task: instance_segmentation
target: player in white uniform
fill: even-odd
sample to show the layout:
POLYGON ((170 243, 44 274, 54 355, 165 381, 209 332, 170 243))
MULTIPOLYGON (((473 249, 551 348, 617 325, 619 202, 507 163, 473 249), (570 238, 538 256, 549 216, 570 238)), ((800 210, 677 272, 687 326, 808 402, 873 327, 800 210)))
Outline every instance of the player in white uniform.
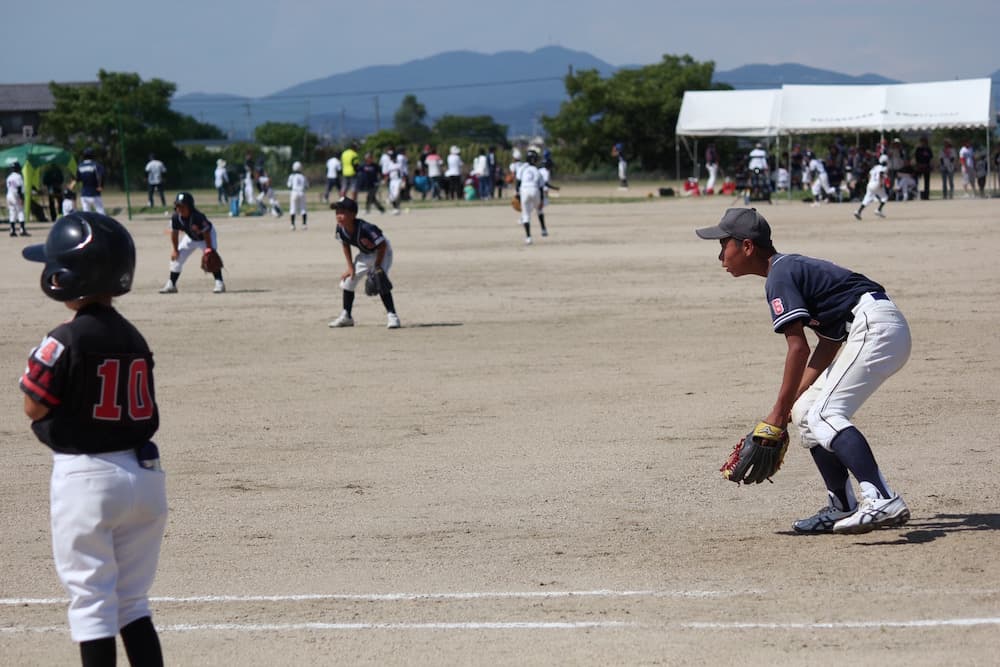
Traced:
POLYGON ((524 226, 526 246, 533 243, 530 230, 530 219, 533 212, 538 214, 543 236, 548 235, 542 214, 542 189, 544 185, 543 178, 536 165, 539 161, 540 153, 536 148, 532 147, 527 150, 526 158, 527 162, 522 164, 517 174, 521 204, 520 223, 524 226))
POLYGON ((326 187, 322 197, 322 201, 329 202, 329 195, 331 191, 335 190, 339 192, 340 188, 340 175, 342 168, 340 159, 335 155, 329 158, 326 162, 326 187))
POLYGON ((831 197, 836 194, 836 190, 829 184, 828 176, 823 162, 811 151, 807 151, 808 165, 808 169, 813 177, 811 188, 814 198, 813 206, 818 206, 820 202, 831 197))
POLYGON ((269 208, 272 215, 279 218, 281 217, 282 213, 278 200, 274 192, 270 177, 262 166, 257 177, 257 182, 259 190, 256 200, 260 214, 263 215, 269 208), (265 199, 268 203, 266 207, 264 203, 265 199))
POLYGON ((861 213, 866 206, 875 200, 879 200, 879 205, 875 215, 881 218, 885 217, 882 210, 888 199, 888 195, 885 189, 885 182, 888 177, 888 165, 889 159, 887 155, 883 154, 879 159, 878 163, 872 167, 869 173, 869 180, 865 194, 858 210, 854 213, 854 217, 858 220, 862 219, 861 213))
POLYGON ((302 168, 301 162, 297 161, 292 164, 292 174, 289 175, 287 185, 290 191, 290 201, 289 205, 291 224, 290 230, 294 231, 296 227, 295 222, 297 212, 302 214, 302 227, 304 231, 307 229, 306 191, 309 185, 308 180, 301 172, 302 168))
POLYGON ((219 158, 214 173, 214 185, 217 191, 218 204, 228 204, 228 196, 227 189, 229 185, 229 179, 226 167, 227 165, 226 160, 219 158))
POLYGON ((163 162, 157 159, 155 154, 149 154, 149 160, 145 166, 145 171, 147 175, 149 208, 153 208, 154 204, 154 194, 158 190, 161 202, 161 206, 166 207, 165 201, 163 175, 167 170, 163 162))
POLYGON ((403 176, 402 168, 397 159, 387 165, 387 169, 386 176, 388 180, 388 198, 393 210, 391 215, 400 215, 400 203, 404 181, 403 176))
POLYGON ((19 162, 15 161, 10 166, 10 172, 6 179, 6 197, 8 212, 8 218, 10 226, 10 236, 17 237, 16 225, 20 222, 21 230, 21 236, 29 236, 25 226, 24 203, 24 183, 19 162))

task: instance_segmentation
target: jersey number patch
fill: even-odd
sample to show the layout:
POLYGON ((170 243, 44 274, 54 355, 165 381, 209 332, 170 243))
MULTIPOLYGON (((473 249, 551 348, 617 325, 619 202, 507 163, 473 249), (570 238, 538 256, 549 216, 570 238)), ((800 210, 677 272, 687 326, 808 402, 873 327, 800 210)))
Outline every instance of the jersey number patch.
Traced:
POLYGON ((127 398, 128 418, 133 421, 143 421, 151 418, 154 410, 154 404, 151 397, 147 359, 138 358, 129 362, 126 374, 122 376, 121 371, 122 359, 107 359, 96 368, 101 382, 100 399, 93 409, 93 419, 105 421, 121 421, 123 409, 119 402, 118 397, 123 389, 127 398))

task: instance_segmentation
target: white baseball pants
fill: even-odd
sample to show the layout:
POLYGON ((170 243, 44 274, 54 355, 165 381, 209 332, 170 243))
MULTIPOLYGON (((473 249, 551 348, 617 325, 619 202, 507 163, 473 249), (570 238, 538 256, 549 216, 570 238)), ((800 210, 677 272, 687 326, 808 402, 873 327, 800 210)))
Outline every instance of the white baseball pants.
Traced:
MULTIPOLYGON (((376 253, 359 253, 354 258, 355 276, 346 278, 340 282, 340 286, 343 290, 355 292, 357 285, 363 283, 366 278, 366 274, 369 270, 373 270, 376 265, 376 253)), ((387 240, 387 248, 383 258, 382 267, 383 271, 387 276, 392 265, 393 259, 393 251, 387 240)))
POLYGON ((300 214, 304 215, 307 213, 306 206, 306 192, 299 192, 293 191, 290 193, 289 212, 292 215, 300 214))
POLYGON ((150 614, 148 592, 155 577, 167 516, 167 505, 164 472, 141 468, 133 450, 94 455, 55 454, 50 489, 52 545, 57 574, 71 599, 68 614, 72 638, 77 642, 116 636, 121 627, 150 614))
MULTIPOLYGON (((170 273, 180 273, 189 256, 196 250, 204 251, 207 247, 204 241, 195 241, 185 233, 181 232, 181 238, 178 244, 178 259, 170 261, 170 273)), ((217 235, 215 227, 213 226, 210 234, 213 248, 218 249, 217 235)))
POLYGON ((520 224, 530 223, 532 213, 537 214, 541 209, 541 193, 539 189, 535 188, 521 188, 520 193, 521 205, 520 224))
POLYGON ((792 420, 799 428, 802 446, 808 448, 819 445, 830 451, 832 441, 838 433, 852 426, 851 417, 880 386, 907 362, 911 349, 911 337, 908 323, 892 301, 874 299, 870 293, 861 297, 853 310, 854 316, 847 339, 838 356, 830 366, 796 402, 792 411, 792 420))
POLYGON ((877 200, 881 202, 887 201, 888 197, 887 193, 882 185, 874 186, 869 185, 863 198, 862 203, 863 206, 867 206, 873 201, 877 200))
POLYGON ((83 212, 95 211, 102 215, 106 214, 102 199, 100 195, 91 197, 87 196, 81 196, 81 208, 83 212))
POLYGON ((23 203, 16 195, 12 197, 9 193, 6 198, 8 213, 8 221, 12 223, 15 222, 25 222, 23 203))

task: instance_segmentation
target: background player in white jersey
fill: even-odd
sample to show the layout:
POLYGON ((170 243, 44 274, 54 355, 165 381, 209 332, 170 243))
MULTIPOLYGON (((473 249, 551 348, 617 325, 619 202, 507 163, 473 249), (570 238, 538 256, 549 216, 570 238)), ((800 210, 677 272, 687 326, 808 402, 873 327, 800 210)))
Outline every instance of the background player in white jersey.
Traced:
POLYGON ((813 178, 811 188, 814 199, 813 206, 817 206, 825 199, 830 198, 836 194, 836 190, 830 185, 824 163, 811 151, 807 151, 808 167, 807 167, 813 178))
POLYGON ((24 183, 19 162, 15 161, 10 166, 10 171, 6 179, 6 198, 10 228, 10 236, 17 237, 16 225, 20 222, 21 236, 29 236, 25 226, 24 203, 24 183))
POLYGON ((297 161, 292 164, 292 173, 288 176, 287 186, 290 191, 290 201, 289 205, 291 225, 290 228, 293 232, 296 227, 296 214, 301 213, 303 230, 307 230, 306 191, 309 185, 308 180, 301 172, 302 168, 301 162, 297 161))
POLYGON ((282 214, 281 208, 273 189, 271 179, 265 168, 261 167, 258 172, 257 179, 258 193, 256 199, 258 206, 259 213, 262 215, 269 210, 273 216, 280 218, 282 214), (264 205, 266 200, 267 206, 264 205))
POLYGON ((161 202, 161 206, 166 206, 165 201, 163 175, 167 170, 163 162, 157 159, 155 154, 149 154, 149 160, 145 166, 145 171, 147 176, 149 209, 154 207, 154 193, 158 191, 161 202))
POLYGON ((865 194, 859 207, 853 216, 858 220, 862 219, 861 213, 866 206, 875 200, 879 200, 879 206, 875 213, 876 216, 884 218, 883 208, 888 199, 888 195, 885 189, 885 183, 888 178, 888 167, 889 157, 883 154, 879 159, 877 164, 872 167, 869 173, 869 180, 865 194))
POLYGON ((340 192, 340 176, 342 167, 340 159, 335 154, 326 161, 326 186, 322 197, 322 201, 329 202, 329 195, 331 191, 340 192))
POLYGON ((401 166, 397 160, 395 160, 387 165, 386 177, 388 180, 388 198, 392 208, 392 215, 400 215, 400 203, 402 195, 404 180, 401 166))
POLYGON ((76 213, 61 218, 52 226, 45 244, 26 247, 21 253, 30 261, 44 262, 40 285, 46 296, 64 303, 74 314, 71 320, 53 329, 32 352, 19 384, 24 396, 24 409, 36 437, 52 450, 50 505, 52 551, 58 576, 70 598, 68 617, 72 639, 77 642, 83 667, 116 664, 116 637, 120 632, 131 665, 163 666, 162 654, 147 595, 155 577, 168 511, 164 474, 160 468, 158 448, 151 440, 160 425, 153 378, 153 356, 142 334, 112 306, 113 299, 131 290, 135 267, 135 246, 128 232, 117 221, 96 213, 76 213))
POLYGON ((526 153, 526 163, 521 165, 517 178, 520 184, 519 191, 521 203, 520 222, 525 230, 525 245, 532 245, 532 240, 530 226, 532 212, 538 215, 543 237, 548 235, 542 212, 542 189, 544 185, 542 176, 537 166, 540 159, 540 151, 534 147, 529 147, 526 153))
POLYGON ((618 142, 613 145, 612 152, 612 156, 616 158, 617 162, 617 167, 619 182, 619 189, 628 190, 627 170, 628 164, 625 153, 624 143, 618 142))
POLYGON ((214 185, 217 191, 218 204, 227 204, 229 199, 227 190, 229 186, 229 179, 226 160, 220 158, 217 161, 216 168, 214 171, 214 185))

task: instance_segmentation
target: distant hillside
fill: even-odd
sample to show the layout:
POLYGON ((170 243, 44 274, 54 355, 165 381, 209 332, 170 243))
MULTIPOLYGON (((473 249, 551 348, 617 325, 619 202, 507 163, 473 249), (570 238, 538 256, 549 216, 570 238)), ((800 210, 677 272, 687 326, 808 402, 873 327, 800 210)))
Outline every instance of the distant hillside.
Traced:
MULTIPOLYGON (((215 125, 234 138, 250 137, 254 127, 268 121, 308 123, 312 131, 336 141, 343 136, 361 136, 393 126, 393 116, 405 94, 413 93, 427 109, 430 123, 443 114, 490 115, 499 123, 507 125, 512 136, 537 134, 541 131, 540 116, 554 114, 566 98, 563 77, 571 70, 595 69, 607 77, 620 69, 587 53, 553 46, 529 52, 511 51, 488 54, 465 51, 447 52, 401 64, 374 66, 299 83, 262 98, 248 98, 226 94, 193 93, 177 97, 171 102, 174 109, 215 125)), ((779 87, 783 84, 874 84, 898 82, 873 73, 854 76, 792 63, 775 65, 753 64, 715 73, 714 81, 731 84, 736 89, 779 87)), ((994 94, 1000 97, 1000 70, 993 73, 994 94)))
POLYGON ((365 134, 375 130, 377 109, 379 127, 391 127, 393 116, 404 96, 412 92, 425 107, 431 120, 447 113, 463 115, 489 114, 499 123, 507 124, 512 134, 530 133, 542 114, 555 112, 565 97, 563 78, 570 70, 596 69, 604 75, 614 73, 615 67, 586 53, 558 47, 546 47, 532 52, 510 51, 488 54, 465 51, 448 52, 398 65, 373 66, 297 84, 260 99, 251 99, 228 95, 197 94, 180 96, 174 100, 174 108, 216 125, 233 135, 246 136, 247 129, 269 120, 302 123, 308 114, 311 129, 333 137, 365 134))
POLYGON ((866 74, 854 76, 792 63, 775 65, 755 64, 745 65, 731 70, 715 72, 713 81, 727 83, 737 89, 756 89, 779 88, 784 84, 803 85, 847 84, 891 84, 900 82, 875 74, 866 74))

